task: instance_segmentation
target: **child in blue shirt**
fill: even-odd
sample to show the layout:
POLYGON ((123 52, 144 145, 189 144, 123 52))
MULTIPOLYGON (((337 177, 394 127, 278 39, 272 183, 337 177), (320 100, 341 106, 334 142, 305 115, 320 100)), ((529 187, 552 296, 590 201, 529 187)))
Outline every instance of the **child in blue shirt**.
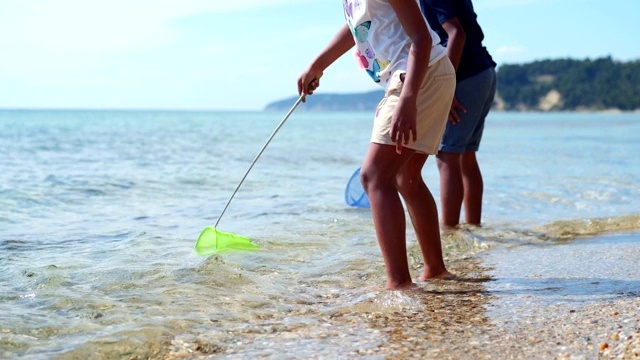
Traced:
POLYGON ((480 226, 481 220, 483 189, 483 180, 476 156, 483 134, 485 119, 491 108, 496 90, 496 77, 495 68, 496 64, 483 44, 484 34, 478 23, 471 0, 420 0, 423 11, 430 25, 439 35, 447 49, 447 54, 456 70, 457 78, 456 92, 449 115, 449 122, 446 127, 437 157, 437 163, 440 174, 440 188, 442 223, 443 227, 449 229, 456 228, 460 221, 461 209, 464 203, 465 223, 480 226))

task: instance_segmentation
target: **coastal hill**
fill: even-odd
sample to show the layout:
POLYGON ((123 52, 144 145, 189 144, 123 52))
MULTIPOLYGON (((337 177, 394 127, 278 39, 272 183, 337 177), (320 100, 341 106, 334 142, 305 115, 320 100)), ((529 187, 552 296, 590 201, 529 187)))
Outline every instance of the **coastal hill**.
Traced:
MULTIPOLYGON (((616 61, 608 57, 592 60, 559 59, 553 60, 544 60, 523 64, 507 64, 497 67, 498 81, 496 98, 494 102, 494 110, 501 111, 601 111, 605 110, 628 111, 640 111, 640 60, 625 62, 616 61)), ((319 92, 309 97, 302 111, 373 111, 383 95, 383 89, 364 93, 326 94, 319 92)), ((276 111, 289 110, 296 97, 270 103, 265 107, 264 111, 276 111)))
MULTIPOLYGON (((302 111, 370 111, 374 110, 384 95, 384 90, 381 89, 363 93, 325 94, 318 92, 306 98, 305 106, 297 107, 302 111)), ((286 99, 271 103, 265 107, 264 111, 277 111, 288 110, 297 99, 296 97, 286 99)))

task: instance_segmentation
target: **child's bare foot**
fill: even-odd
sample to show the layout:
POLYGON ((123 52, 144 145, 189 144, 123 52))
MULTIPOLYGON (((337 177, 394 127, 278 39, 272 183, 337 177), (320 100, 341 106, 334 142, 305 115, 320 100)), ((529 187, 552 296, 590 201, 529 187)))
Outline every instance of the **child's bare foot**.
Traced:
POLYGON ((441 272, 437 274, 433 274, 432 272, 424 271, 422 275, 416 279, 419 281, 426 281, 431 279, 435 279, 452 280, 457 278, 457 276, 451 273, 445 269, 441 272))
POLYGON ((387 290, 411 290, 416 288, 419 286, 416 284, 410 280, 410 281, 403 283, 399 284, 391 281, 388 281, 386 287, 387 290))

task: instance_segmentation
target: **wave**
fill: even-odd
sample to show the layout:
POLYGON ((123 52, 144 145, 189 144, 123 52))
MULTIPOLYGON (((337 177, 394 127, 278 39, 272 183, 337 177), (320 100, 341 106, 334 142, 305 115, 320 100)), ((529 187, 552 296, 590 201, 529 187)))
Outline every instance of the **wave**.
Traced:
MULTIPOLYGON (((442 243, 443 253, 447 261, 455 261, 467 259, 482 252, 502 247, 536 244, 564 243, 571 241, 595 237, 606 234, 621 233, 631 233, 640 231, 640 214, 630 214, 630 215, 595 218, 583 218, 568 220, 562 220, 529 228, 515 228, 504 226, 497 226, 479 227, 464 225, 455 230, 446 230, 442 232, 442 243)), ((409 255, 415 269, 422 266, 420 249, 416 241, 409 240, 409 255)))

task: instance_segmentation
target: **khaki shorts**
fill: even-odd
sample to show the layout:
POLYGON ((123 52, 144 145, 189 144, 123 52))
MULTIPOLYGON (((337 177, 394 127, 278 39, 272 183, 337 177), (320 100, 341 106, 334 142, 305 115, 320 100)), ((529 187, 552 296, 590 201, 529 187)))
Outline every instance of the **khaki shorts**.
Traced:
MULTIPOLYGON (((419 92, 417 103, 417 140, 409 142, 405 147, 427 154, 437 154, 441 140, 447 121, 456 86, 455 70, 448 58, 445 56, 430 66, 419 92)), ((403 77, 404 71, 396 71, 393 75, 384 97, 377 107, 372 133, 371 142, 381 144, 395 145, 390 136, 390 131, 392 116, 397 105, 403 85, 403 77)))

